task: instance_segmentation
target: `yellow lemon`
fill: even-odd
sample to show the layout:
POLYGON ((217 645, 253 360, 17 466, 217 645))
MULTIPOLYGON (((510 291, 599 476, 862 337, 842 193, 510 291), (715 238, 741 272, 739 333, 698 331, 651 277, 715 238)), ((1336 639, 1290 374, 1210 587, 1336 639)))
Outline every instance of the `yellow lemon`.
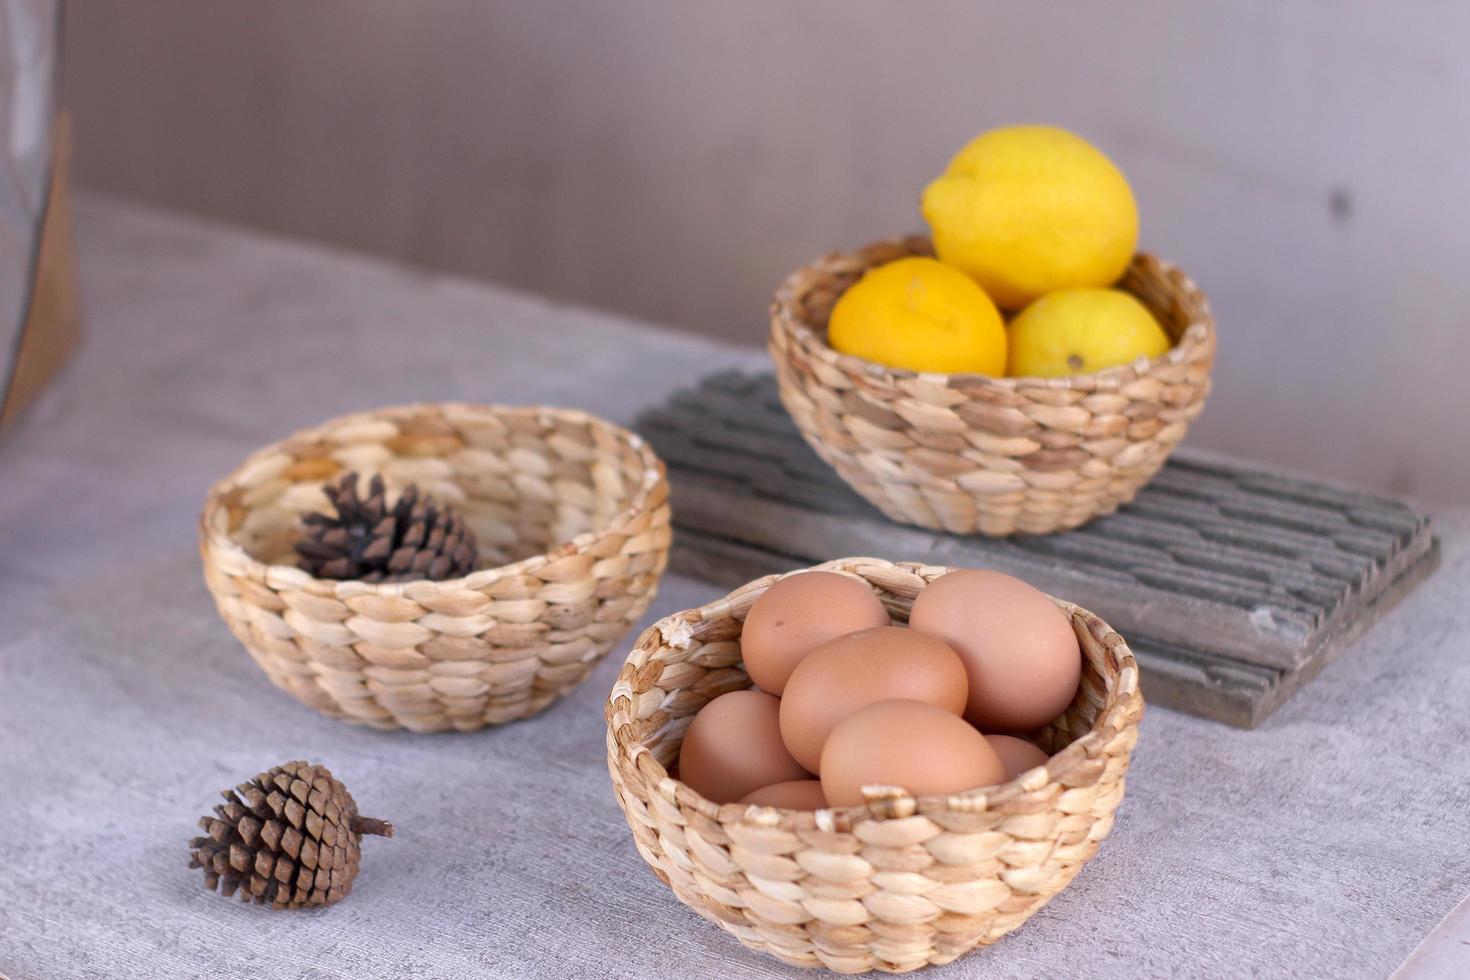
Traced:
POLYGON ((1091 288, 1058 290, 1039 298, 1014 317, 1008 328, 1008 375, 1016 376, 1057 377, 1091 372, 1164 353, 1172 346, 1169 338, 1147 308, 1135 297, 1121 290, 1091 288))
POLYGON ((995 302, 1008 309, 1018 309, 1043 293, 1062 288, 1108 286, 1118 279, 1134 254, 1138 223, 1136 205, 1126 179, 1104 154, 1076 135, 1055 127, 1027 125, 990 130, 966 145, 922 194, 921 210, 932 231, 937 256, 972 275, 995 302))
POLYGON ((929 257, 905 258, 871 269, 839 298, 828 321, 829 344, 838 351, 892 367, 920 372, 1002 374, 1006 363, 1006 338, 1003 318, 981 288, 963 272, 929 257))

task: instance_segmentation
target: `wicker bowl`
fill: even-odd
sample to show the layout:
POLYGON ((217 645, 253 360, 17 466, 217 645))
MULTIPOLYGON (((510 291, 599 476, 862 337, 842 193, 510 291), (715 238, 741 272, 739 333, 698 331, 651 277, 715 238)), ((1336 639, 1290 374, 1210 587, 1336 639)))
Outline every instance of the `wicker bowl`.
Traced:
POLYGON ((384 729, 467 731, 534 715, 581 680, 646 610, 666 563, 671 534, 664 466, 638 436, 575 409, 423 404, 342 417, 257 451, 209 492, 200 521, 204 576, 221 615, 273 683, 327 715, 384 729), (329 510, 322 482, 345 470, 382 474, 391 490, 410 482, 457 509, 478 537, 481 569, 461 579, 382 584, 317 579, 296 567, 293 551, 303 511, 329 510))
MULTIPOLYGON (((794 965, 846 972, 902 972, 950 961, 1015 929, 1071 881, 1111 829, 1143 708, 1136 662, 1122 638, 1093 614, 1061 600, 1082 647, 1085 664, 1078 696, 1063 715, 1033 735, 1053 757, 1048 763, 999 786, 948 797, 912 798, 898 790, 873 788, 865 805, 810 812, 710 802, 668 773, 691 719, 711 698, 752 684, 742 667, 738 642, 744 618, 755 599, 782 576, 767 576, 707 605, 666 617, 644 632, 625 664, 606 704, 608 763, 614 788, 642 857, 683 903, 750 946, 794 965)), ((869 583, 895 617, 904 620, 918 591, 949 568, 851 557, 816 566, 853 575, 869 583)))
POLYGON ((928 239, 913 237, 881 241, 853 253, 832 253, 791 274, 774 294, 769 349, 775 363, 782 402, 811 446, 853 488, 893 520, 952 533, 1047 533, 1075 527, 1125 504, 1154 475, 1204 406, 1216 347, 1215 327, 1206 297, 1186 275, 1168 263, 1145 254, 1137 255, 1118 285, 1136 296, 1154 313, 1175 344, 1166 354, 1095 373, 1054 379, 913 373, 838 353, 826 342, 826 326, 836 299, 868 269, 908 255, 933 255, 928 239))

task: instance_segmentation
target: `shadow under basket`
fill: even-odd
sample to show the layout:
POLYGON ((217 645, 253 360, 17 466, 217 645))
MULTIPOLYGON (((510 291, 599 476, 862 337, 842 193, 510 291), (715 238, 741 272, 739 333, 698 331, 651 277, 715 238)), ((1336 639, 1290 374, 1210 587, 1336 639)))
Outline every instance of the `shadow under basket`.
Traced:
MULTIPOLYGON (((644 632, 624 665, 606 706, 608 766, 639 853, 682 902, 747 945, 793 965, 853 973, 868 971, 902 972, 950 961, 1015 929, 1071 881, 1111 830, 1143 709, 1136 663, 1123 638, 1092 613, 1053 599, 1067 615, 1082 647, 1083 669, 1078 695, 1065 713, 1032 736, 1053 758, 1005 784, 946 797, 911 797, 896 788, 873 788, 864 805, 809 812, 739 804, 715 804, 668 774, 692 717, 714 697, 752 685, 741 663, 739 640, 744 618, 755 600, 783 576, 767 576, 703 607, 666 617, 644 632)), ((850 557, 815 566, 860 578, 877 593, 895 620, 905 621, 918 591, 949 568, 850 557)))
POLYGON ((671 537, 664 466, 639 437, 587 413, 567 409, 418 404, 338 418, 262 449, 209 491, 199 525, 204 576, 222 617, 274 684, 326 715, 383 729, 468 731, 534 715, 579 682, 645 612, 666 564, 671 537), (383 584, 316 579, 296 566, 294 550, 306 511, 332 512, 322 484, 345 471, 383 475, 391 497, 410 482, 459 512, 478 540, 480 568, 461 579, 383 584))
POLYGON ((934 254, 927 238, 911 237, 881 241, 852 253, 832 253, 790 274, 772 300, 769 350, 776 367, 781 400, 807 442, 853 489, 893 520, 954 534, 1049 533, 1078 526, 1127 502, 1157 472, 1204 406, 1216 347, 1215 325, 1205 296, 1183 271, 1150 255, 1138 254, 1116 286, 1136 296, 1153 314, 1174 344, 1167 353, 1089 374, 1050 378, 921 373, 892 368, 835 351, 827 342, 827 323, 836 300, 868 270, 906 256, 934 254))

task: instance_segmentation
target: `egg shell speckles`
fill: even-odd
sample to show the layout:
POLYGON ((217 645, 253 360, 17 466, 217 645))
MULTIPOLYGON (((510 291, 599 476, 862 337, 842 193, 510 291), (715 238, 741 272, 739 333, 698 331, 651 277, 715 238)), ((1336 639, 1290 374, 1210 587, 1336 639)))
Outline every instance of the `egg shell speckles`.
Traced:
POLYGON ((740 642, 745 667, 755 684, 766 692, 780 696, 797 664, 812 650, 847 633, 890 624, 890 618, 876 594, 860 580, 833 572, 812 571, 789 576, 774 584, 754 602, 745 619, 740 642))

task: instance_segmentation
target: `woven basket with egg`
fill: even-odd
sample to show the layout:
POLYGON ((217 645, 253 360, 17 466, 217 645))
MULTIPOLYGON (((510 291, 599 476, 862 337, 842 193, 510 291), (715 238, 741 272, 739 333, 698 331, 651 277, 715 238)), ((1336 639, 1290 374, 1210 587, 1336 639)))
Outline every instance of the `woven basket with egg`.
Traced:
POLYGON ((794 965, 852 972, 902 972, 950 961, 1015 929, 1072 880, 1111 829, 1143 708, 1136 662, 1122 638, 1094 615, 999 573, 853 558, 755 581, 710 604, 665 618, 645 632, 624 665, 606 706, 608 768, 640 854, 681 901, 746 944, 794 965))

